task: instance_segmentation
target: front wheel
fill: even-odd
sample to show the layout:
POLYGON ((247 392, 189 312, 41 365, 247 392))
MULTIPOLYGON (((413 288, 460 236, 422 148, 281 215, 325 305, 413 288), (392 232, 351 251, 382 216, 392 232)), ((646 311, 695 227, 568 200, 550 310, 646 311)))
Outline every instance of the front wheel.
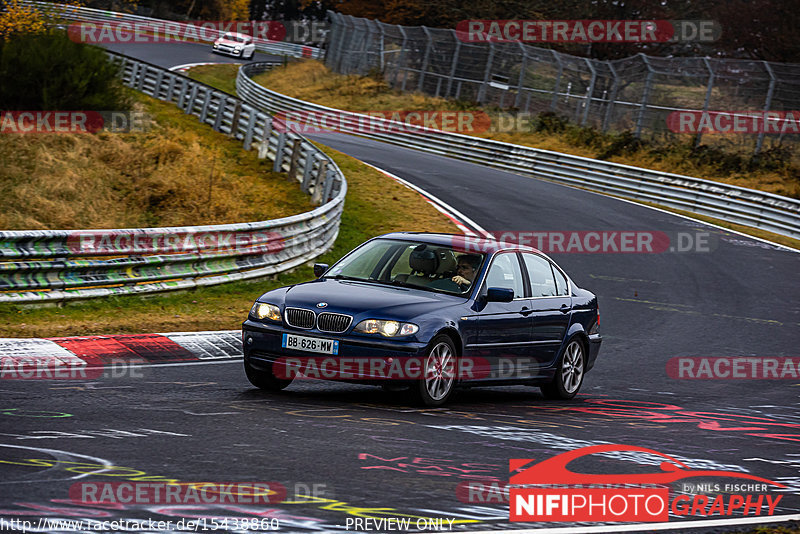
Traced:
POLYGON ((556 373, 551 383, 540 388, 544 396, 549 399, 555 399, 566 400, 571 399, 578 393, 583 381, 586 360, 584 346, 579 339, 573 338, 567 345, 560 359, 556 373))
POLYGON ((265 370, 257 369, 250 365, 246 358, 244 361, 244 367, 246 375, 251 384, 263 390, 270 391, 279 391, 291 385, 292 379, 283 379, 276 377, 272 370, 272 363, 264 363, 265 370))
POLYGON ((445 335, 439 335, 432 340, 431 346, 423 363, 422 376, 412 387, 412 391, 418 401, 428 406, 441 406, 446 402, 452 393, 455 385, 456 371, 456 353, 454 344, 450 337, 445 335))

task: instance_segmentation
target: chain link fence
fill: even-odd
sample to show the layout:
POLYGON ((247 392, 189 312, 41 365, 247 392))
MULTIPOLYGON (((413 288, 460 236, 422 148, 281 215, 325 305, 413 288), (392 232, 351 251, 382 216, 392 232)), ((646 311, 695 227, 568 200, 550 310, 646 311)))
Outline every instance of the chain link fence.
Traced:
MULTIPOLYGON (((366 75, 379 73, 395 88, 530 113, 553 112, 567 117, 581 126, 589 126, 604 131, 632 131, 637 138, 676 135, 667 127, 670 114, 677 111, 726 111, 734 116, 756 112, 800 110, 800 64, 785 64, 746 60, 698 58, 660 58, 641 54, 625 59, 606 61, 579 57, 520 43, 475 43, 460 39, 455 30, 420 27, 406 27, 329 12, 332 23, 326 65, 337 73, 366 75)), ((786 127, 773 133, 759 132, 740 134, 696 134, 695 142, 727 146, 739 151, 752 151, 755 155, 767 148, 787 145, 796 150, 799 134, 786 127)))

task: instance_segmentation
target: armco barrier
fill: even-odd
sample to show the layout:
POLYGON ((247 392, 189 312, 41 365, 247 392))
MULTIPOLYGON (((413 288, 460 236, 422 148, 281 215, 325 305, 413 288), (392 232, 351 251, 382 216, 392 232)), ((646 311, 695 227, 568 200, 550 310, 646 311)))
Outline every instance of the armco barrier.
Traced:
POLYGON ((174 290, 267 276, 308 262, 330 248, 337 235, 346 192, 346 181, 335 162, 300 135, 273 130, 271 116, 238 99, 174 72, 121 55, 109 53, 120 63, 122 78, 126 85, 162 100, 175 103, 188 114, 193 114, 216 130, 242 140, 245 149, 257 148, 260 157, 270 157, 275 172, 286 171, 319 206, 310 212, 268 221, 208 226, 108 230, 44 231, 0 231, 0 302, 49 301, 174 290))
MULTIPOLYGON (((252 63, 241 66, 236 80, 237 94, 252 105, 273 113, 289 111, 305 111, 334 114, 341 131, 426 152, 450 157, 516 173, 622 197, 687 211, 742 225, 754 227, 794 238, 800 238, 800 200, 697 178, 640 168, 438 130, 419 128, 412 132, 405 124, 330 108, 296 99, 269 90, 253 81, 252 76, 270 67, 264 63, 252 63), (368 131, 358 126, 370 124, 368 131)), ((295 122, 302 122, 302 116, 295 122)))
MULTIPOLYGON (((187 27, 182 22, 147 17, 78 6, 73 6, 28 0, 21 0, 19 4, 47 11, 47 13, 57 18, 65 20, 118 24, 125 23, 135 25, 138 30, 145 32, 154 32, 163 31, 167 24, 171 29, 187 27)), ((255 38, 254 42, 257 50, 267 53, 287 56, 320 59, 324 55, 321 49, 300 44, 281 42, 255 38)), ((217 38, 225 32, 209 29, 198 35, 198 40, 202 40, 206 34, 214 34, 217 38)), ((205 42, 213 42, 212 39, 205 42)))

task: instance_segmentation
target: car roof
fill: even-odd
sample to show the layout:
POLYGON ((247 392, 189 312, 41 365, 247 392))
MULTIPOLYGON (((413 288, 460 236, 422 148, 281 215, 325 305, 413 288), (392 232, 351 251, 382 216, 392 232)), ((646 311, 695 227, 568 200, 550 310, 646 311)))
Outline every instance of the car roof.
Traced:
POLYGON ((511 250, 529 252, 541 252, 536 249, 528 246, 498 241, 492 238, 488 238, 477 236, 469 236, 461 234, 431 233, 425 232, 393 232, 376 237, 378 238, 412 240, 430 244, 454 247, 458 249, 462 249, 466 252, 486 253, 493 254, 502 251, 511 250))

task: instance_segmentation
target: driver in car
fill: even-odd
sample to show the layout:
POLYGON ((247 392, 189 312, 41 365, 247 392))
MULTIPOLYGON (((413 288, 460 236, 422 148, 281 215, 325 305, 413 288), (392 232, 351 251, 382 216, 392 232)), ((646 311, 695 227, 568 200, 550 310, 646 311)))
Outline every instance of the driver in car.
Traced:
POLYGON ((458 257, 457 274, 450 279, 461 287, 462 291, 466 291, 469 288, 477 273, 477 270, 481 260, 480 256, 469 254, 464 254, 458 257))

